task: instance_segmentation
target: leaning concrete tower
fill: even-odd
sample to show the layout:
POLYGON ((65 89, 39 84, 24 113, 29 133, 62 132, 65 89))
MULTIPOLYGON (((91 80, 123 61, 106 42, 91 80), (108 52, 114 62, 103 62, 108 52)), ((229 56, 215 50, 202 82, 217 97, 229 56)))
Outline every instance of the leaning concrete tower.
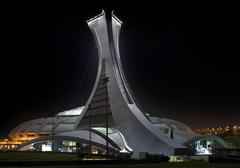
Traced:
MULTIPOLYGON (((104 10, 102 13, 87 21, 87 23, 94 37, 98 52, 98 71, 95 83, 93 89, 84 109, 75 125, 75 128, 89 127, 89 120, 91 120, 91 126, 98 127, 104 127, 107 119, 109 127, 115 128, 121 132, 127 141, 128 145, 134 150, 134 155, 138 155, 139 152, 155 153, 169 155, 174 153, 176 148, 186 148, 182 143, 182 139, 176 136, 173 139, 172 135, 162 133, 160 129, 155 126, 146 115, 147 114, 143 113, 135 102, 132 96, 124 76, 124 72, 122 67, 119 49, 119 36, 122 23, 112 12, 110 20, 107 20, 104 10)), ((189 134, 193 135, 195 134, 189 130, 189 134)))

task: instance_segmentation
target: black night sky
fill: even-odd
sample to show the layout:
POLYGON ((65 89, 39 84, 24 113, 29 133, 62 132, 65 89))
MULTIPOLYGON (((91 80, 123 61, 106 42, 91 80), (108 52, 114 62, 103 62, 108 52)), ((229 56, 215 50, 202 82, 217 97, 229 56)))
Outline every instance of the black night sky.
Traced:
POLYGON ((97 50, 90 31, 85 21, 98 14, 104 9, 109 11, 114 10, 116 15, 124 22, 120 37, 120 50, 126 77, 137 101, 146 113, 157 116, 170 118, 181 121, 194 128, 240 123, 240 96, 239 35, 239 10, 238 5, 229 3, 201 1, 197 2, 169 1, 164 2, 116 1, 106 1, 98 0, 85 2, 78 0, 58 1, 44 1, 20 2, 16 5, 12 1, 7 5, 1 6, 5 9, 2 22, 1 74, 1 111, 0 136, 4 136, 18 124, 31 119, 50 116, 59 112, 80 106, 84 104, 91 90, 95 77, 97 62, 97 50))

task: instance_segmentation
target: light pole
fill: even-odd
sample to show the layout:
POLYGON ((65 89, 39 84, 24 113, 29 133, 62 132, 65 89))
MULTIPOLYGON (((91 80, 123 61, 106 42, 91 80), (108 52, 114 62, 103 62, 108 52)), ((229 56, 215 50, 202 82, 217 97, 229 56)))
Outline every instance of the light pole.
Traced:
POLYGON ((108 141, 108 103, 107 88, 107 84, 106 86, 106 134, 107 138, 106 143, 107 152, 106 150, 107 154, 106 152, 107 160, 109 156, 109 148, 108 144, 109 146, 108 141))
POLYGON ((52 152, 54 152, 54 115, 52 118, 52 152))
POLYGON ((105 104, 105 108, 106 122, 106 157, 108 160, 109 154, 109 150, 108 137, 108 133, 109 135, 108 130, 108 126, 109 128, 108 123, 108 97, 107 82, 110 80, 108 79, 110 78, 107 77, 103 78, 103 83, 104 81, 106 91, 105 104))
MULTIPOLYGON (((54 129, 55 125, 55 117, 54 115, 52 118, 52 152, 54 152, 54 137, 55 127, 54 129)), ((60 118, 58 116, 56 119, 58 120, 60 118)), ((57 120, 56 124, 58 124, 58 122, 57 120)))
POLYGON ((91 147, 92 149, 91 140, 91 103, 89 106, 90 111, 89 109, 89 157, 91 157, 91 147))

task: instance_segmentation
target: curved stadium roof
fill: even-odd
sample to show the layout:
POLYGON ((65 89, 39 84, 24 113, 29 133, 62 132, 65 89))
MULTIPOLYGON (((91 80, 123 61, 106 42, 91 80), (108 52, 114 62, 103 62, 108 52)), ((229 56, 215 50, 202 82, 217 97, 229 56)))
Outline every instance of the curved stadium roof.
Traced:
POLYGON ((58 113, 56 116, 52 117, 48 117, 36 119, 24 122, 19 125, 12 130, 9 134, 9 135, 12 139, 27 140, 35 138, 39 136, 41 136, 41 134, 52 132, 54 128, 54 132, 56 133, 70 131, 74 130, 74 124, 77 120, 84 107, 84 106, 77 108, 58 113), (30 136, 29 137, 29 138, 26 137, 30 136))

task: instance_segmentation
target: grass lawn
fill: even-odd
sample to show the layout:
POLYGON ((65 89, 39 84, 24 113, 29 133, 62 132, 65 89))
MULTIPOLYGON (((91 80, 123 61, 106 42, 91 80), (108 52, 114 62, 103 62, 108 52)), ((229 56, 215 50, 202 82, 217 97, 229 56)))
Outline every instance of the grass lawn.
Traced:
POLYGON ((48 161, 66 160, 77 160, 77 156, 76 154, 68 153, 61 153, 43 152, 1 152, 0 155, 0 161, 35 161, 43 161, 41 160, 48 161))
MULTIPOLYGON (((119 165, 84 165, 62 166, 26 166, 26 168, 58 168, 58 167, 63 168, 239 168, 240 166, 240 164, 224 164, 214 163, 196 162, 187 162, 183 163, 168 163, 150 164, 143 164, 119 165)), ((10 168, 17 168, 17 166, 10 166, 12 167, 7 167, 10 168)), ((21 166, 21 168, 25 168, 24 166, 21 166)), ((1 165, 0 166, 2 168, 1 165)))
MULTIPOLYGON (((240 168, 240 164, 228 164, 214 163, 210 163, 198 161, 191 161, 193 162, 174 163, 170 163, 166 162, 157 164, 131 164, 109 165, 69 165, 43 166, 21 166, 21 168, 56 168, 60 167, 61 168, 96 168, 94 167, 101 168, 153 168, 240 168)), ((1 152, 0 155, 0 168, 2 168, 5 166, 1 166, 1 161, 7 161, 5 160, 12 161, 43 161, 41 160, 48 161, 56 161, 63 160, 67 161, 72 160, 78 160, 76 154, 68 153, 56 153, 44 152, 46 153, 38 152, 1 152)), ((11 166, 7 168, 16 168, 20 166, 18 166, 11 166)))

